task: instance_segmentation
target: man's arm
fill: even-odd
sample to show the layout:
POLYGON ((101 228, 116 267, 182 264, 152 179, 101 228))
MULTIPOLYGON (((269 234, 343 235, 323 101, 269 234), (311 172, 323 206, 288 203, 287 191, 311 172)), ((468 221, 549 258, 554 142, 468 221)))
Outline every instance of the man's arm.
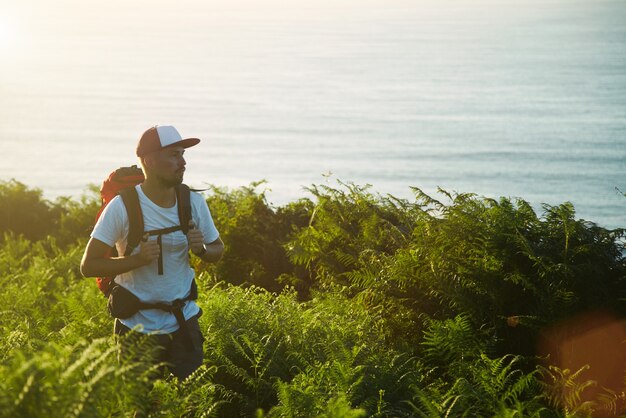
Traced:
POLYGON ((199 257, 204 261, 210 263, 216 262, 220 260, 223 254, 224 250, 224 243, 219 236, 216 240, 208 244, 203 244, 202 249, 197 252, 194 252, 195 255, 199 257))
POLYGON ((195 223, 191 219, 189 224, 190 228, 187 234, 189 249, 198 257, 204 261, 210 263, 219 261, 224 251, 224 244, 220 237, 219 237, 212 242, 208 244, 204 242, 204 236, 201 230, 195 227, 195 223))
POLYGON ((145 241, 141 241, 139 253, 130 256, 108 257, 112 248, 105 243, 95 238, 91 238, 87 245, 81 263, 80 270, 84 277, 113 277, 118 275, 146 265, 159 257, 159 247, 155 240, 145 241))
POLYGON ((193 208, 192 212, 196 214, 196 218, 189 220, 189 229, 187 233, 189 248, 193 253, 204 261, 210 263, 218 262, 224 253, 224 245, 215 226, 206 202, 198 193, 191 193, 191 199, 193 208), (208 244, 204 238, 214 240, 208 244))

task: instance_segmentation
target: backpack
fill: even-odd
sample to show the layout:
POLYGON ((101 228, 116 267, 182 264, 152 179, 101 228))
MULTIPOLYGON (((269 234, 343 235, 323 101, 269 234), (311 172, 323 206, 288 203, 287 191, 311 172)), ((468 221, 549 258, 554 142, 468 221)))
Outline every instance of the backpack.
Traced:
MULTIPOLYGON (((110 201, 118 195, 120 195, 125 206, 129 220, 129 229, 125 256, 129 256, 140 243, 145 233, 157 237, 157 241, 160 245, 162 235, 181 230, 186 235, 189 229, 189 222, 191 218, 190 189, 187 185, 181 184, 176 187, 176 191, 180 225, 151 231, 144 231, 143 217, 139 200, 135 186, 143 182, 145 178, 141 169, 134 165, 129 167, 121 167, 113 171, 103 183, 100 189, 102 204, 96 216, 96 222, 110 201)), ((97 277, 96 281, 99 288, 106 298, 108 297, 114 284, 114 277, 97 277)), ((162 257, 158 258, 158 273, 163 275, 163 266, 162 257)), ((118 255, 115 246, 107 256, 114 257, 118 255)))

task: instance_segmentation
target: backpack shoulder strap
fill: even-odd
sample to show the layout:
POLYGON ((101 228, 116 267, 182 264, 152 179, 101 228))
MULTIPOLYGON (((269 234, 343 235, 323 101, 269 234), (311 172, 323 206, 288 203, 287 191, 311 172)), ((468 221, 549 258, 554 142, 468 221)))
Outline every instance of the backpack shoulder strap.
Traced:
POLYGON ((129 223, 129 227, 126 251, 124 256, 128 256, 140 243, 144 232, 143 214, 142 213, 138 195, 135 187, 130 187, 123 190, 119 193, 125 206, 128 215, 129 223))
POLYGON ((186 235, 189 229, 189 222, 192 218, 191 210, 190 193, 190 188, 184 184, 180 184, 176 189, 177 200, 178 204, 178 211, 179 219, 182 231, 186 235))

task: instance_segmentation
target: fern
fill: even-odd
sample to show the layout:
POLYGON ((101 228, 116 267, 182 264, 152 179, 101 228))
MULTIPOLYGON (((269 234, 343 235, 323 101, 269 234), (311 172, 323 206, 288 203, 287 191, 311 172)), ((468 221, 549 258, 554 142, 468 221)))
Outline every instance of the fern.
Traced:
MULTIPOLYGON (((578 218, 572 205, 546 206, 540 217, 525 200, 483 198, 472 194, 439 190, 435 198, 414 187, 414 201, 374 194, 369 187, 340 181, 337 185, 311 186, 312 196, 277 208, 268 203, 260 183, 232 190, 213 187, 207 199, 228 251, 217 265, 195 265, 208 271, 199 276, 206 363, 186 381, 161 377, 159 365, 117 361, 105 304, 94 283, 79 276, 78 265, 86 237, 79 229, 93 220, 94 200, 46 202, 38 194, 13 183, 0 186, 4 213, 21 220, 27 219, 14 210, 20 199, 32 199, 34 211, 47 222, 41 231, 33 231, 34 223, 3 223, 0 244, 0 416, 121 416, 134 413, 157 416, 370 416, 374 417, 447 416, 567 416, 622 412, 623 388, 604 389, 585 379, 583 373, 559 370, 537 371, 534 350, 538 333, 556 321, 596 307, 622 312, 626 287, 623 230, 609 231, 578 218), (599 395, 589 401, 590 391, 599 395)), ((135 354, 150 349, 137 344, 135 354)))
POLYGON ((562 369, 556 366, 552 365, 541 370, 545 381, 544 385, 550 404, 568 415, 573 416, 578 414, 585 415, 592 415, 597 406, 596 401, 585 401, 583 393, 589 388, 595 387, 597 383, 591 380, 585 380, 582 375, 590 368, 587 364, 574 372, 568 369, 562 369))
POLYGON ((459 315, 453 319, 449 319, 441 321, 430 320, 426 322, 428 327, 424 332, 423 343, 424 351, 426 358, 435 364, 452 366, 461 362, 463 363, 480 357, 480 354, 486 350, 486 343, 477 336, 468 315, 459 315))
POLYGON ((84 342, 71 346, 46 345, 45 350, 30 358, 21 353, 15 353, 11 363, 0 368, 0 372, 5 378, 0 384, 2 395, 0 408, 3 416, 96 416, 107 415, 103 411, 113 412, 122 410, 133 403, 132 397, 120 398, 119 393, 129 393, 121 391, 122 385, 135 391, 132 396, 140 396, 141 392, 146 393, 149 388, 145 373, 150 371, 138 368, 134 364, 118 365, 116 357, 117 348, 105 339, 99 339, 88 344, 84 342), (136 383, 128 385, 124 377, 129 377, 136 383))

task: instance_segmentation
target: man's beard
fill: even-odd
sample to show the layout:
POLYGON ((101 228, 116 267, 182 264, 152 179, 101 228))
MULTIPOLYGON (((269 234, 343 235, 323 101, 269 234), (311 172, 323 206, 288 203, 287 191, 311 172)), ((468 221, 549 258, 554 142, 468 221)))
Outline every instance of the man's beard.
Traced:
POLYGON ((183 176, 181 175, 180 177, 168 178, 161 176, 157 176, 157 179, 163 186, 168 187, 175 187, 179 186, 182 182, 183 180, 183 176))

